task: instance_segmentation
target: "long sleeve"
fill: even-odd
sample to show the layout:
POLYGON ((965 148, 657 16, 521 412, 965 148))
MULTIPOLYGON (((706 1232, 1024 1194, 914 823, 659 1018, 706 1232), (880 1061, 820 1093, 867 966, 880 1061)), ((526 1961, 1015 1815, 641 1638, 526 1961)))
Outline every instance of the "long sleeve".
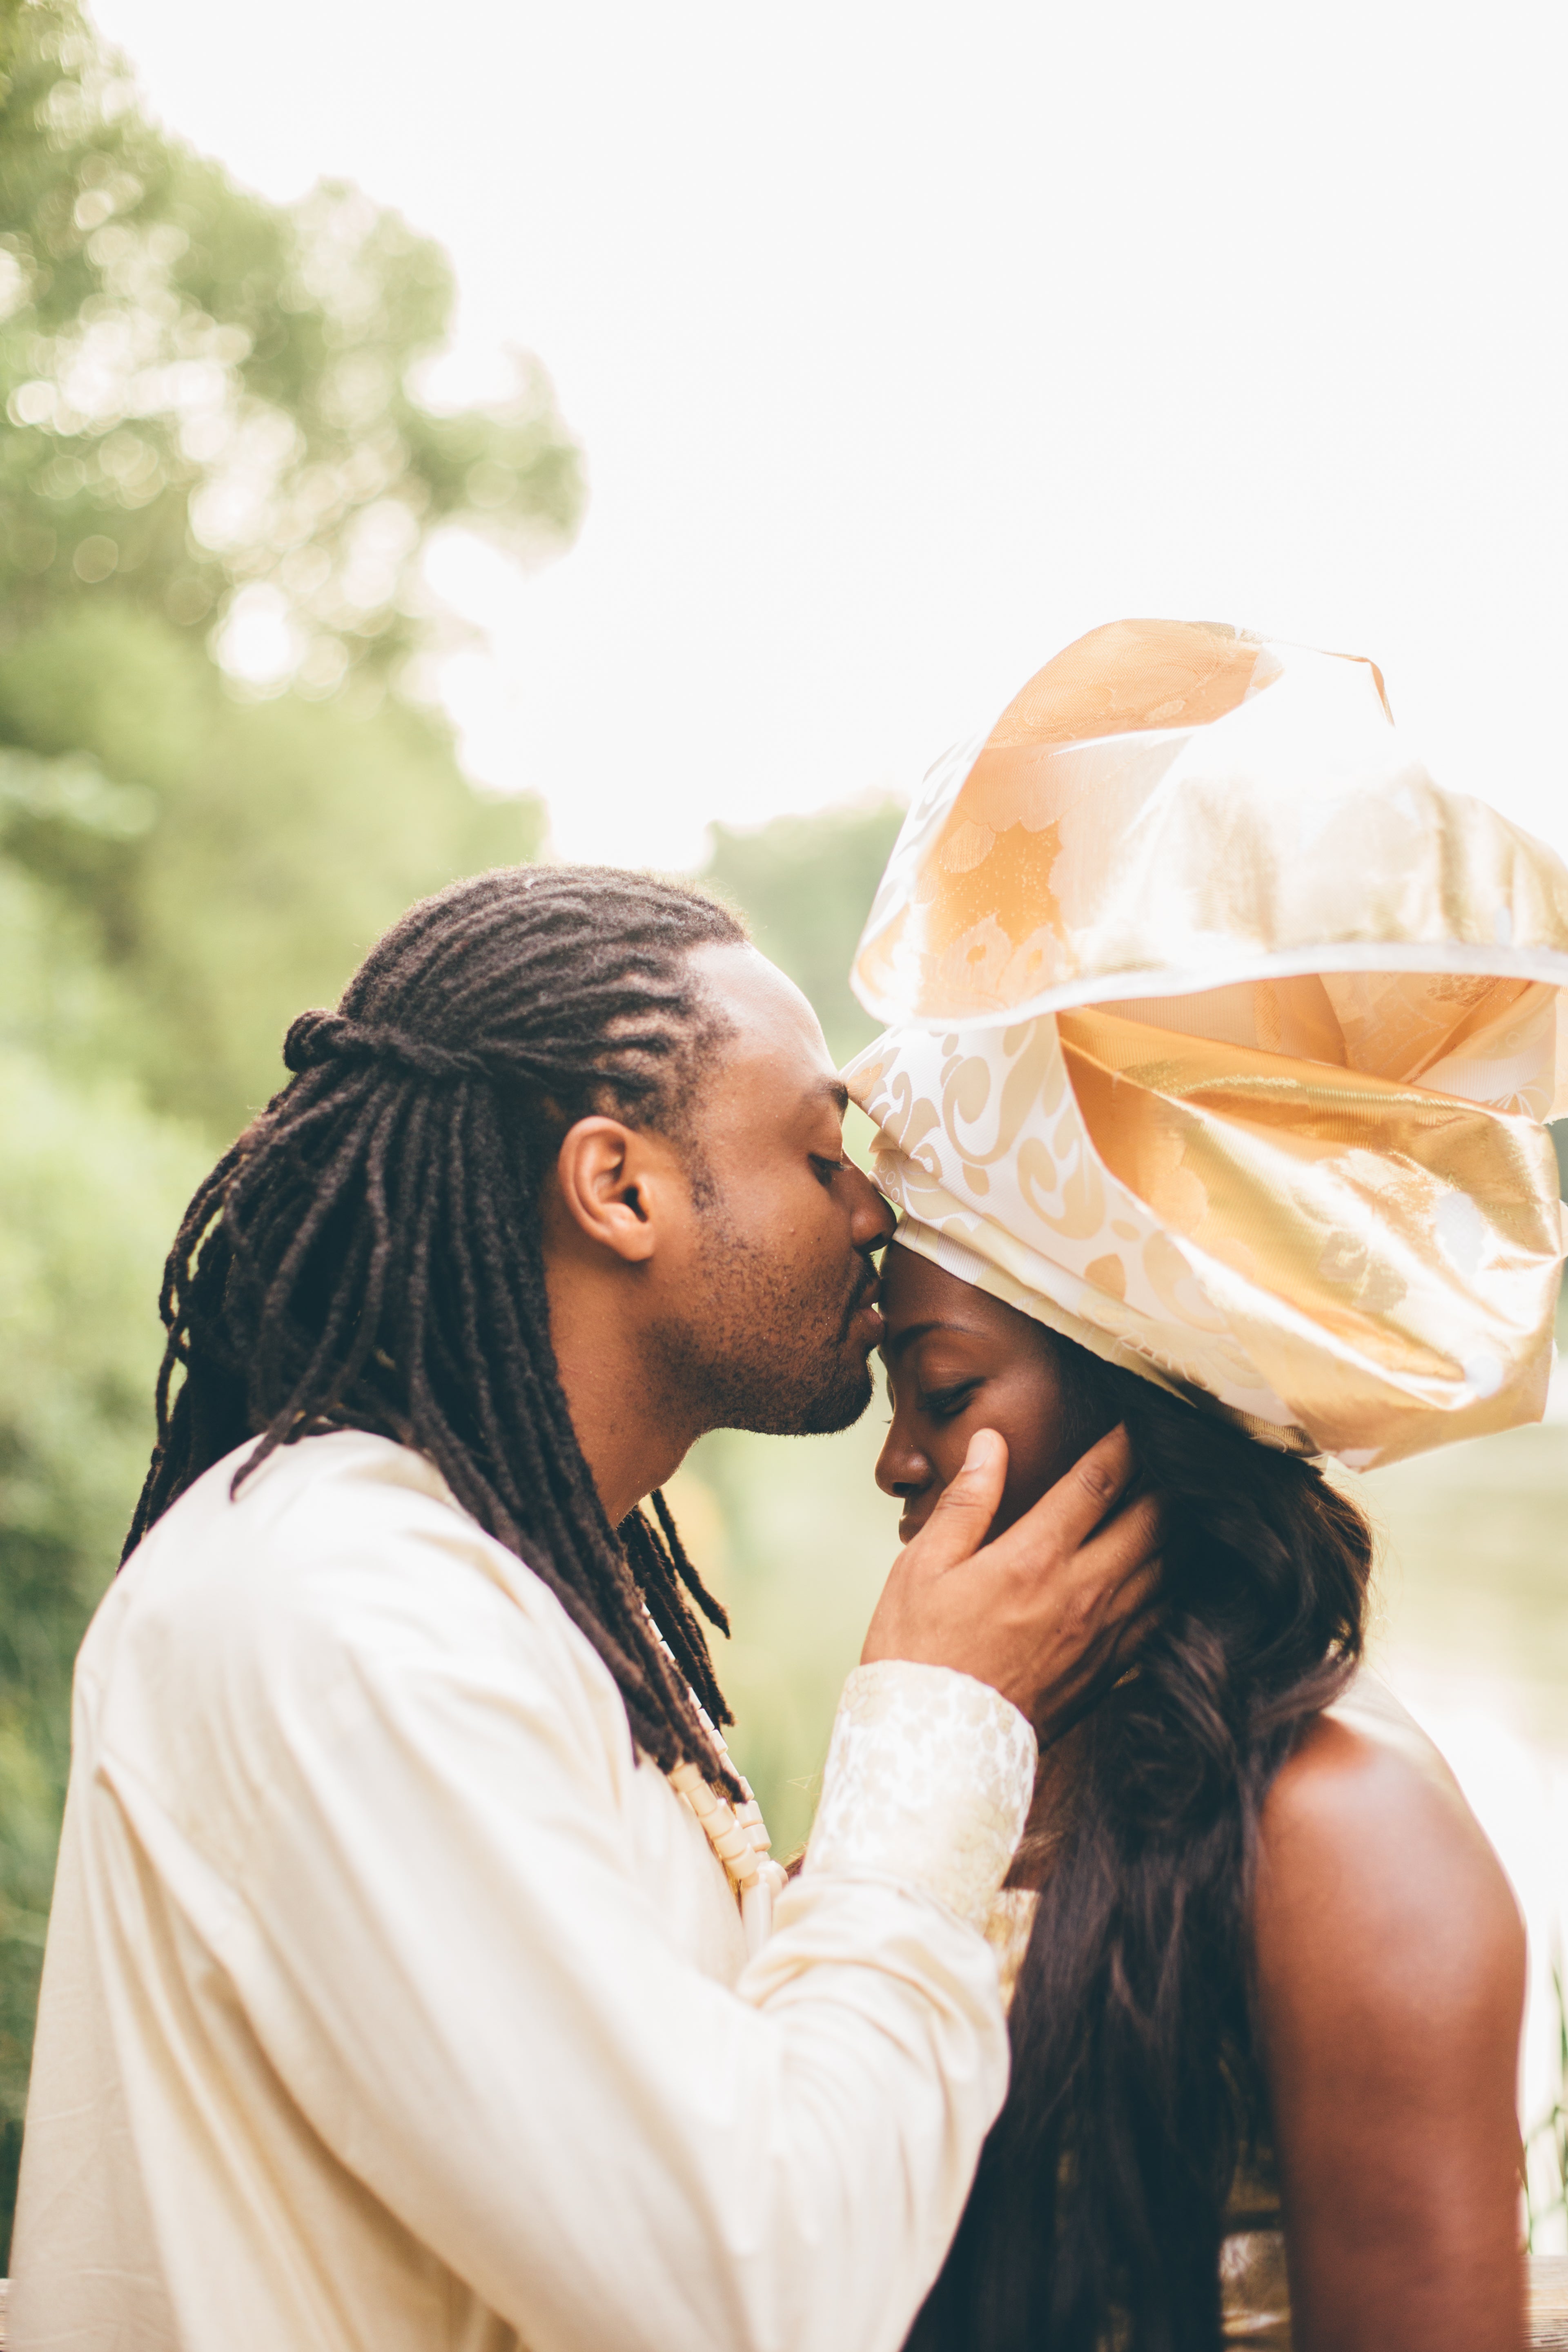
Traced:
MULTIPOLYGON (((696 1824, 654 1768, 635 1762, 610 1678, 545 1591, 476 1532, 455 1542, 450 1510, 391 1536, 372 1528, 318 1567, 304 1607, 264 1619, 215 1664, 222 1721, 143 1769, 169 1690, 117 1659, 116 1705, 104 1708, 89 1805, 110 1810, 119 1843, 92 1858, 74 1933, 110 1957, 91 1972, 119 2067, 137 2028, 128 1952, 172 2011, 203 2000, 201 2097, 237 2095, 237 2110, 205 2128, 221 2174, 237 2134, 268 2144, 268 2163, 229 2195, 209 2162, 185 2206, 189 2241, 163 2260, 177 2311, 244 2308, 205 2275, 220 2242, 260 2286, 298 2212, 345 2184, 335 2234, 339 2302, 389 2233, 405 2236, 413 2269, 447 2277, 537 2352, 895 2352, 942 2260, 1006 2080, 1006 2039, 994 1960, 973 1922, 1005 1870, 1033 1783, 1034 1739, 1023 1719, 982 1685, 925 1667, 861 1669, 847 1692, 807 1869, 783 1898, 774 1938, 732 1986, 693 1962, 637 1843, 665 1841, 687 1872, 712 1869, 696 1824), (242 2205, 255 2245, 226 2239, 242 2205)), ((299 2347, 370 2341, 332 2309, 331 2261, 290 2258, 287 2339, 299 2347)), ((507 2342, 447 2327, 398 2343, 507 2342)), ((167 2244, 153 2183, 152 2236, 167 2244)))

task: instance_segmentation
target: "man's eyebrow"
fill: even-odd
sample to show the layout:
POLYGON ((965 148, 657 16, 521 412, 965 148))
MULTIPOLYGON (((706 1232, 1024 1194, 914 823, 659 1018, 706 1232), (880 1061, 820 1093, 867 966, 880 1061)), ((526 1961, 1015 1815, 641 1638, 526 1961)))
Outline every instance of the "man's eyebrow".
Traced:
POLYGON ((837 1114, 841 1120, 847 1109, 850 1099, 847 1089, 843 1081, 836 1077, 823 1077, 816 1087, 807 1089, 801 1098, 803 1106, 814 1108, 825 1098, 831 1103, 837 1114))

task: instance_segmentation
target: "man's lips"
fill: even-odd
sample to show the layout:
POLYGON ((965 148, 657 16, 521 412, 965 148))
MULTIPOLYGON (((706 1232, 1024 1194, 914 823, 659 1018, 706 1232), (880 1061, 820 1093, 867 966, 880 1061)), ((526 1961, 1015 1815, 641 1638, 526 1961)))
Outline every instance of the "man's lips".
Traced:
POLYGON ((868 1351, 879 1343, 885 1330, 885 1319, 878 1304, 880 1288, 880 1276, 872 1267, 862 1279, 851 1299, 846 1311, 841 1337, 847 1339, 855 1324, 864 1317, 868 1334, 864 1342, 868 1351))

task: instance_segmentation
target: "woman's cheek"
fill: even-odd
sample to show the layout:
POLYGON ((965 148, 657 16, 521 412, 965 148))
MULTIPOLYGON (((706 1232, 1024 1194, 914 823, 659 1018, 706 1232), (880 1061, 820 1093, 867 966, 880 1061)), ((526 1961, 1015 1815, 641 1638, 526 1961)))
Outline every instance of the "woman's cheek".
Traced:
POLYGON ((948 1423, 932 1430, 929 1441, 929 1453, 942 1486, 944 1489, 963 1468, 973 1430, 981 1424, 965 1414, 959 1422, 948 1423))

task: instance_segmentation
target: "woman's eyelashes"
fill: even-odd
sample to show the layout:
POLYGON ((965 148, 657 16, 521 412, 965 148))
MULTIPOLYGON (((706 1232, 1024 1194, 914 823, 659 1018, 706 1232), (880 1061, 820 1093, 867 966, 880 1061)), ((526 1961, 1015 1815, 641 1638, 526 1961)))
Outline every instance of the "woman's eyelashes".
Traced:
POLYGON ((974 1376, 944 1388, 921 1393, 918 1400, 918 1408, 925 1415, 939 1422, 947 1422, 956 1418, 970 1403, 983 1383, 981 1376, 974 1376))

